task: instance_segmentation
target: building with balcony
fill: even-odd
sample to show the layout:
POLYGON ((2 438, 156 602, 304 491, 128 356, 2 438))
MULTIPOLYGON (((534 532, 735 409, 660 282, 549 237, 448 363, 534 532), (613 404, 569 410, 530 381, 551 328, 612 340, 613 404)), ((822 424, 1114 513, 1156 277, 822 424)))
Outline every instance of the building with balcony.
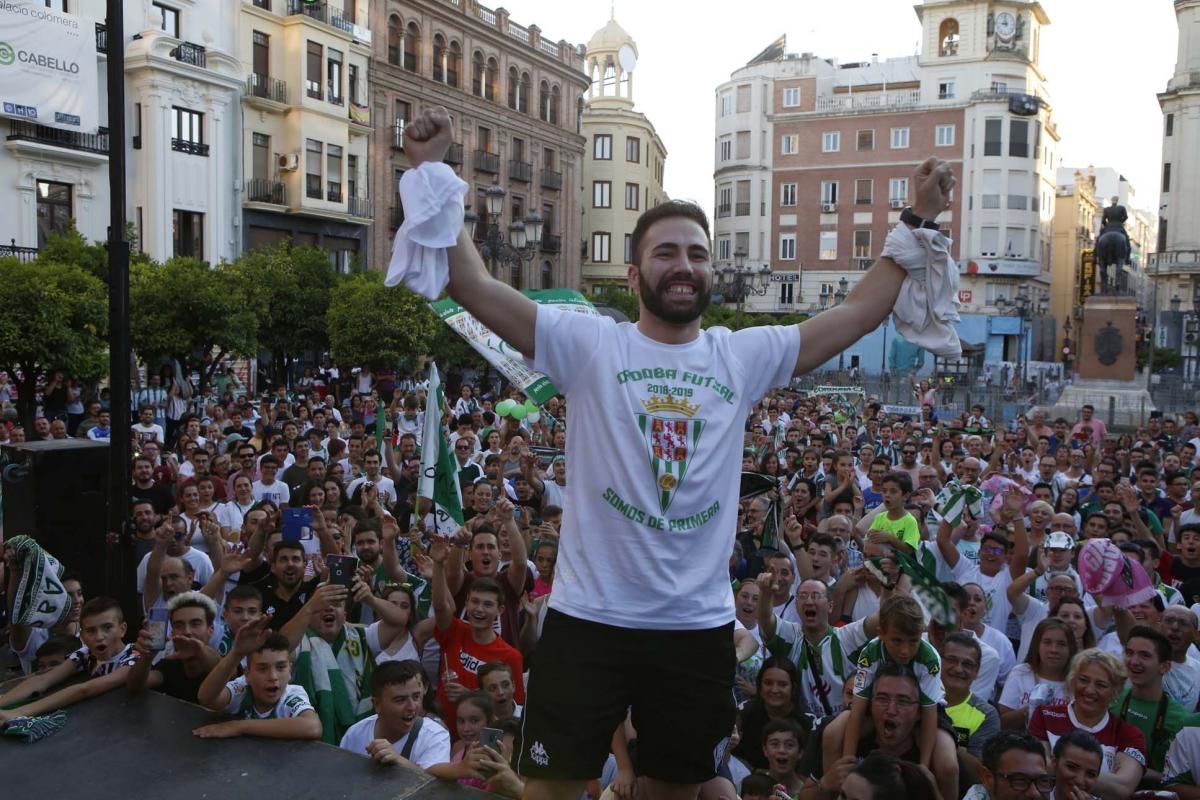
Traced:
POLYGON ((917 56, 848 63, 807 53, 788 53, 784 38, 775 42, 716 89, 715 242, 718 266, 744 250, 749 265, 769 264, 771 285, 765 295, 749 297, 748 310, 773 313, 818 311, 820 290, 870 267, 903 208, 914 201, 913 172, 930 155, 951 162, 959 182, 950 208, 938 217, 960 267, 960 300, 963 306, 962 338, 981 356, 996 362, 1040 355, 1048 346, 1030 347, 1029 341, 1050 341, 1007 313, 1024 283, 1031 297, 1046 293, 1050 284, 1051 226, 1055 188, 1053 165, 1058 136, 1039 63, 1040 29, 1050 21, 1037 0, 925 0, 915 8, 923 30, 917 56))
MULTIPOLYGON (((240 175, 238 148, 241 126, 240 96, 244 79, 236 56, 235 31, 229 16, 192 0, 157 0, 153 4, 125 6, 125 46, 128 222, 132 223, 137 246, 156 261, 184 255, 211 262, 234 258, 240 251, 240 175)), ((105 3, 91 0, 91 11, 102 20, 105 3)))
POLYGON ((1174 75, 1158 98, 1163 115, 1161 190, 1156 252, 1149 259, 1148 275, 1156 285, 1160 311, 1176 295, 1182 299, 1182 309, 1194 315, 1200 311, 1200 166, 1194 154, 1200 146, 1200 0, 1175 0, 1178 35, 1177 61, 1174 75))
MULTIPOLYGON (((490 9, 472 0, 382 0, 372 3, 371 24, 376 33, 371 60, 371 111, 375 121, 370 172, 379 218, 388 222, 371 227, 371 267, 386 269, 396 231, 404 219, 398 191, 400 177, 411 165, 403 150, 403 128, 416 111, 441 105, 450 110, 456 137, 446 160, 470 186, 467 201, 480 217, 485 216, 487 190, 495 184, 506 191, 500 214, 492 219, 503 232, 535 215, 542 219, 542 235, 537 245, 523 248, 524 259, 503 265, 503 278, 519 289, 580 286, 581 240, 579 196, 585 147, 581 129, 583 95, 588 86, 581 47, 550 39, 535 25, 521 26, 502 9, 490 9)), ((481 240, 487 227, 481 219, 475 235, 481 240)))
POLYGON ((368 230, 374 219, 369 180, 369 144, 373 130, 367 84, 373 35, 368 20, 369 0, 342 0, 308 3, 298 0, 241 0, 237 31, 237 48, 242 80, 242 123, 238 145, 243 176, 241 195, 243 242, 246 249, 287 239, 326 250, 339 272, 366 266, 368 259, 368 230))
POLYGON ((632 260, 632 234, 640 213, 666 200, 663 182, 667 152, 650 119, 634 109, 634 73, 638 56, 636 42, 612 18, 587 43, 587 70, 591 82, 583 113, 583 132, 588 145, 582 168, 584 192, 583 228, 585 253, 582 269, 583 291, 594 294, 607 286, 627 289, 628 266, 632 260))

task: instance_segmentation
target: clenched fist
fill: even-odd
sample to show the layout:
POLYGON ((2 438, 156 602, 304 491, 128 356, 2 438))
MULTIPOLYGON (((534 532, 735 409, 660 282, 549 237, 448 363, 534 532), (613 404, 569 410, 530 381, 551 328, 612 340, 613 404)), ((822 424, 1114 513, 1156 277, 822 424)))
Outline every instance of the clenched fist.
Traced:
POLYGON ((950 163, 931 156, 914 172, 915 199, 913 210, 915 214, 926 219, 933 219, 950 207, 956 181, 950 163))
POLYGON ((430 110, 426 110, 404 128, 404 148, 414 168, 423 162, 439 162, 444 159, 453 138, 452 124, 448 113, 444 107, 439 106, 430 110))

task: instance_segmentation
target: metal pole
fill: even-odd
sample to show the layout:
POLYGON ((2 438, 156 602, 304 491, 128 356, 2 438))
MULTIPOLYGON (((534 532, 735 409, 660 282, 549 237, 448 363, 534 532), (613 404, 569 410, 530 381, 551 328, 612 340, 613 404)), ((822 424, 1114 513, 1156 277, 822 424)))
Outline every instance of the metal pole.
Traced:
POLYGON ((885 319, 883 323, 883 336, 881 342, 881 379, 886 370, 887 337, 888 325, 890 316, 884 318, 885 319))
MULTIPOLYGON (((130 336, 128 324, 129 292, 129 244, 126 238, 126 149, 123 15, 123 0, 107 0, 106 22, 107 38, 107 73, 109 148, 110 221, 108 232, 109 304, 109 367, 111 430, 109 457, 109 490, 108 531, 121 533, 129 502, 130 426, 130 336)), ((115 582, 123 577, 125 570, 119 567, 113 572, 114 560, 110 557, 108 570, 112 584, 104 590, 110 594, 119 590, 115 582)), ((117 555, 126 553, 123 545, 117 555)))
POLYGON ((1158 298, 1158 292, 1159 284, 1156 276, 1154 283, 1152 296, 1153 312, 1153 321, 1151 326, 1146 369, 1146 387, 1148 392, 1150 390, 1153 373, 1153 361, 1155 353, 1156 341, 1159 323, 1158 298))

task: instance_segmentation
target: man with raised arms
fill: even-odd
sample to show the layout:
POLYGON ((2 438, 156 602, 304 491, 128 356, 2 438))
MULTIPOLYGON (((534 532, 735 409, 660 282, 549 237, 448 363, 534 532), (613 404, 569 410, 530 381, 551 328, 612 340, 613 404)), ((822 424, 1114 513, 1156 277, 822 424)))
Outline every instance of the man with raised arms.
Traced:
MULTIPOLYGON (((695 204, 671 201, 644 212, 633 231, 629 286, 639 294, 640 318, 636 325, 542 306, 490 276, 467 232, 449 250, 449 295, 521 353, 570 398, 567 460, 570 471, 554 589, 530 679, 521 732, 514 746, 513 765, 527 779, 524 798, 577 798, 605 763, 614 732, 630 708, 639 733, 639 767, 644 797, 695 798, 700 784, 714 776, 713 752, 733 727, 733 599, 727 573, 736 517, 744 422, 753 405, 773 388, 818 367, 882 323, 894 306, 907 271, 890 258, 880 258, 839 306, 796 326, 701 330, 700 317, 710 301, 714 274, 707 217, 695 204)), ((931 220, 948 207, 954 181, 949 165, 931 158, 915 173, 916 203, 895 235, 904 252, 930 253, 946 246, 931 220)), ((405 151, 415 166, 442 160, 453 138, 445 109, 427 111, 405 129, 405 151)))

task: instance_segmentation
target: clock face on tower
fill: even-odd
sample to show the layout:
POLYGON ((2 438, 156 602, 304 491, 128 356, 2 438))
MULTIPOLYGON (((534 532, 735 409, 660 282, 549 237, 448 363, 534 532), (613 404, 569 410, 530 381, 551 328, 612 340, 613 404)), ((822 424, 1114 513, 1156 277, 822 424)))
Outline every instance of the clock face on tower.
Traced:
POLYGON ((1005 11, 997 14, 995 18, 995 32, 998 38, 1004 41, 1010 41, 1016 33, 1016 18, 1011 12, 1005 11))

